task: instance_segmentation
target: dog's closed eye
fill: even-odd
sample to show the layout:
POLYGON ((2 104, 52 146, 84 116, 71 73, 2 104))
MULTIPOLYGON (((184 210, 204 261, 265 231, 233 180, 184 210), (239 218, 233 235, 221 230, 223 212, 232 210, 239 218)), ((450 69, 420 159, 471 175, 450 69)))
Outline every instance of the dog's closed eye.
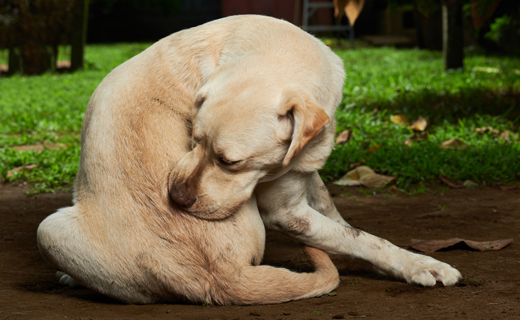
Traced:
POLYGON ((242 161, 240 160, 235 161, 227 159, 223 156, 220 156, 219 158, 219 162, 224 165, 228 166, 236 164, 242 161))

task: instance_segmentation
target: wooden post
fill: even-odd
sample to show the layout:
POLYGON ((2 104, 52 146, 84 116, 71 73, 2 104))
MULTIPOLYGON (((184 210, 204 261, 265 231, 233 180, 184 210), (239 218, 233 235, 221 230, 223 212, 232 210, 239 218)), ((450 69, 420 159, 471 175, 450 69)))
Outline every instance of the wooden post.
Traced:
POLYGON ((84 57, 84 50, 86 42, 87 29, 88 21, 88 10, 89 0, 76 0, 74 10, 72 30, 71 39, 71 71, 83 69, 84 57))
POLYGON ((445 70, 454 69, 459 69, 463 68, 464 50, 463 20, 462 3, 460 0, 445 0, 442 5, 443 35, 443 54, 445 70))

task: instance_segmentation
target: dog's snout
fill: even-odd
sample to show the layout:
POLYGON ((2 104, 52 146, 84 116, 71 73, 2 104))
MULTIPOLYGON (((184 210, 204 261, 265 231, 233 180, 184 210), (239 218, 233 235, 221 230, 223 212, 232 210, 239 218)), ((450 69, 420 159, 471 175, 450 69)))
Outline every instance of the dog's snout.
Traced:
POLYGON ((195 197, 190 195, 190 193, 186 189, 181 187, 175 183, 173 183, 170 187, 170 196, 173 201, 185 208, 189 208, 195 203, 196 199, 195 197))

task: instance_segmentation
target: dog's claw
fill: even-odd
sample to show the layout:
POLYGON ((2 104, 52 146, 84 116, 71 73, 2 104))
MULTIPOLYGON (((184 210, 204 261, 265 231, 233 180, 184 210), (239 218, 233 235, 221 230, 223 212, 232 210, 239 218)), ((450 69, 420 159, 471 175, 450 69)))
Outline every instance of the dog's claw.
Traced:
POLYGON ((71 288, 73 288, 79 285, 80 284, 71 277, 65 273, 60 271, 58 271, 56 272, 56 276, 58 279, 60 284, 65 285, 71 288))

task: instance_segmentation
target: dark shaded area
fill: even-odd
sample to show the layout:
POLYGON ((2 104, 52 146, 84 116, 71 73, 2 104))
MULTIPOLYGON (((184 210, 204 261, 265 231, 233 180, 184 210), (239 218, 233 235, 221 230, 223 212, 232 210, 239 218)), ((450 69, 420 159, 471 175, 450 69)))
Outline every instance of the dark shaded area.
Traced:
POLYGON ((510 120, 517 130, 520 123, 520 89, 511 87, 499 90, 485 87, 468 87, 458 92, 440 92, 436 90, 425 89, 410 91, 403 90, 392 100, 373 101, 366 104, 366 110, 375 110, 375 112, 386 109, 394 113, 403 113, 413 117, 423 116, 429 119, 429 124, 434 125, 444 121, 456 124, 458 119, 471 117, 477 115, 483 115, 500 116, 510 120))
POLYGON ((160 1, 135 1, 123 0, 108 2, 100 0, 96 1, 92 0, 89 16, 89 32, 87 38, 87 43, 112 42, 156 41, 177 31, 199 25, 221 17, 221 8, 219 0, 182 0, 160 1))

